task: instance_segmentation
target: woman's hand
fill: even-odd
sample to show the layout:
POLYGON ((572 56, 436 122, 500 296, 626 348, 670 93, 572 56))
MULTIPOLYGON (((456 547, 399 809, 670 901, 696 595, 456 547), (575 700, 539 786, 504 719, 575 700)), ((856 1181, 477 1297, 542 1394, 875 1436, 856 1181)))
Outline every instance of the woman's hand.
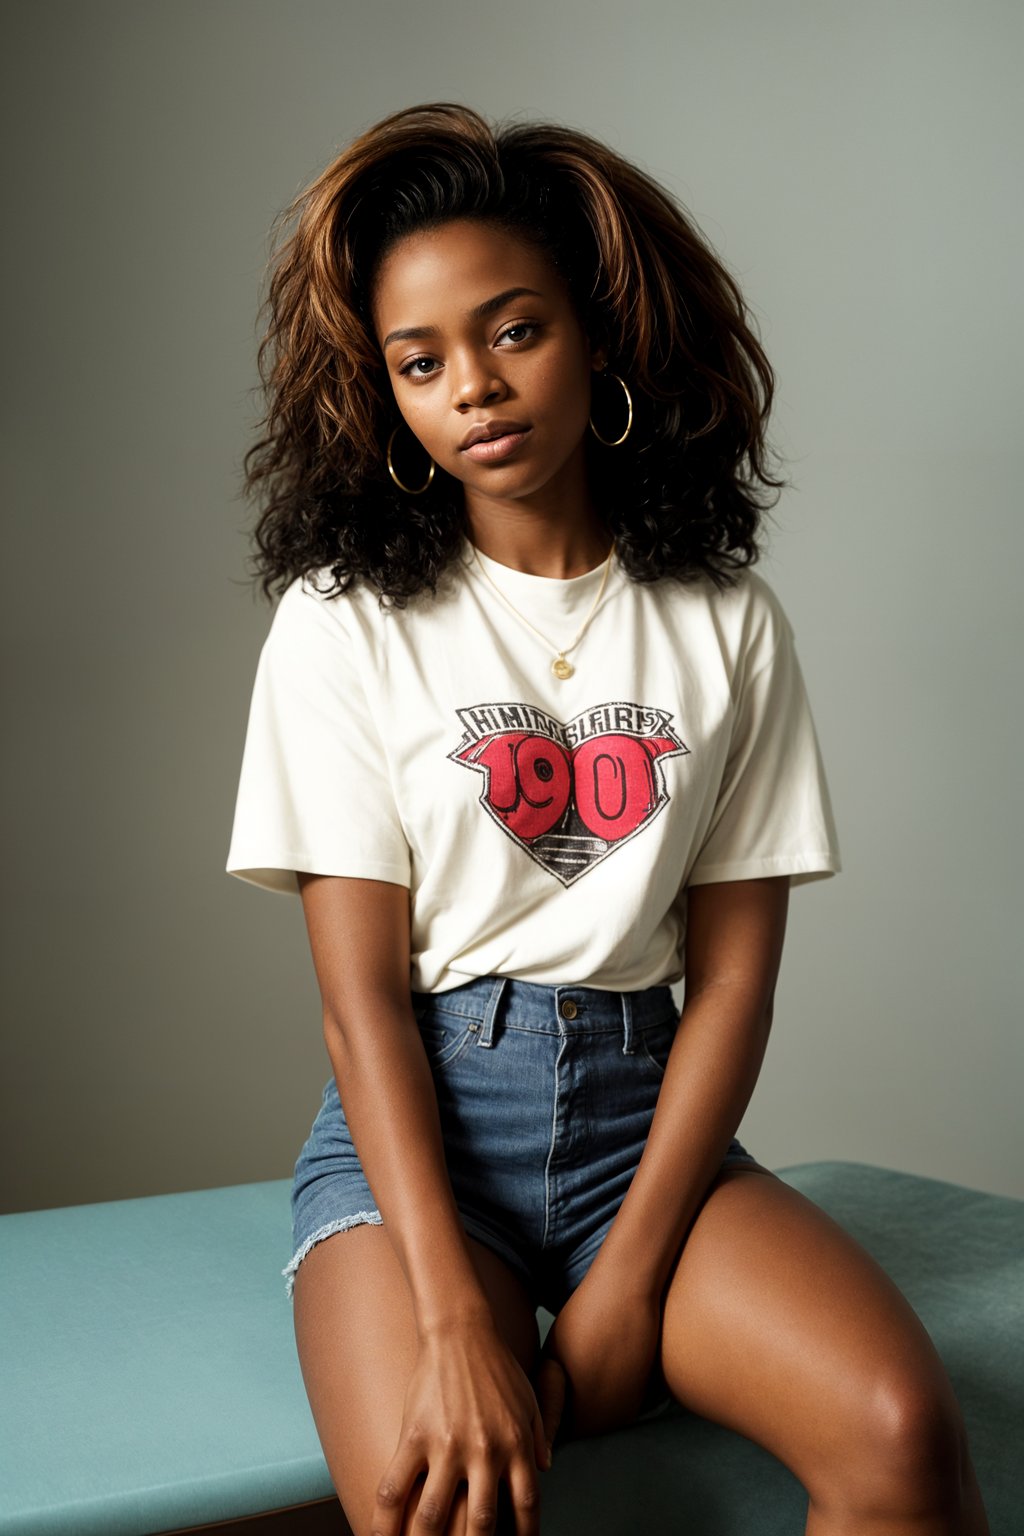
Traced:
POLYGON ((372 1522, 372 1536, 399 1536, 411 1491, 425 1472, 415 1525, 426 1533, 443 1531, 460 1481, 468 1484, 469 1529, 482 1536, 495 1530, 500 1480, 508 1481, 517 1536, 538 1536, 540 1497, 537 1470, 549 1466, 547 1442, 554 1434, 561 1405, 552 1389, 556 1384, 549 1373, 546 1379, 549 1430, 528 1377, 490 1320, 481 1319, 430 1331, 421 1336, 419 1352, 406 1393, 399 1445, 379 1484, 372 1522))
POLYGON ((546 1338, 542 1356, 541 1373, 549 1361, 559 1362, 567 1378, 567 1429, 570 1434, 583 1436, 601 1433, 634 1420, 641 1409, 652 1370, 656 1362, 661 1324, 660 1298, 653 1290, 628 1288, 609 1274, 603 1276, 595 1264, 556 1317, 546 1338))

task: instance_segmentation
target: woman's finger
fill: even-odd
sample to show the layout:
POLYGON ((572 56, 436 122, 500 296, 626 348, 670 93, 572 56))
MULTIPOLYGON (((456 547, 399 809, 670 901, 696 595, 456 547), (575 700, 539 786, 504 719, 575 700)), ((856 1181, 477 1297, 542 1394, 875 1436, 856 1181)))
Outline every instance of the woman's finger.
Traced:
POLYGON ((541 1494, 536 1470, 530 1463, 527 1457, 517 1456, 510 1464, 508 1472, 508 1483, 515 1524, 515 1536, 539 1536, 541 1494))
POLYGON ((377 1487, 371 1525, 371 1536, 399 1536, 410 1494, 418 1476, 425 1468, 425 1461, 421 1451, 411 1444, 403 1442, 386 1469, 377 1487))
POLYGON ((495 1536, 498 1510, 498 1480, 492 1467, 484 1463, 478 1463, 468 1471, 467 1515, 466 1530, 476 1536, 495 1536))
POLYGON ((442 1462, 430 1464, 426 1480, 420 1492, 413 1530, 426 1536, 436 1536, 437 1532, 446 1529, 459 1481, 457 1469, 442 1462))
POLYGON ((536 1395, 540 1411, 541 1424, 545 1445, 545 1453, 541 1465, 550 1465, 550 1452, 564 1412, 566 1393, 566 1374, 560 1362, 551 1357, 543 1356, 537 1374, 536 1395))

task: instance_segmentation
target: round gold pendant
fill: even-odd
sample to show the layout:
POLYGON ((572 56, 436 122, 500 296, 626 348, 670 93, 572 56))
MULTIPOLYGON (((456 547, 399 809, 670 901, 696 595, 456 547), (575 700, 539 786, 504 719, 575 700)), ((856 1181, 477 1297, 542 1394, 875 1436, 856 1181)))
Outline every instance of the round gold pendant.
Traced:
POLYGON ((552 662, 551 669, 555 677, 561 680, 565 680, 571 677, 574 673, 574 668, 564 657, 560 655, 552 662))

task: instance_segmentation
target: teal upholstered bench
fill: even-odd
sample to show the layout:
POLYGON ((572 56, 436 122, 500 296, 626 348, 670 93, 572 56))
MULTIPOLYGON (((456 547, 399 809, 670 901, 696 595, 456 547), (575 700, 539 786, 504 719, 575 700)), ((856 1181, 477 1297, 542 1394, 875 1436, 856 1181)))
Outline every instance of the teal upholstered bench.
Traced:
MULTIPOLYGON (((297 1366, 291 1311, 280 1272, 290 1256, 289 1179, 203 1191, 0 1216, 0 1532, 5 1536, 126 1536, 224 1526, 234 1536, 344 1532, 297 1366)), ((1024 1487, 1018 1470, 1024 1425, 1024 1202, 860 1164, 828 1162, 781 1169, 781 1175, 827 1210, 879 1259, 916 1308, 945 1359, 963 1408, 994 1536, 1010 1536, 1024 1528, 1024 1487)), ((568 1444, 545 1481, 544 1536, 633 1536, 640 1530, 691 1536, 788 1536, 801 1531, 806 1501, 798 1482, 777 1462, 750 1442, 674 1409, 664 1416, 596 1441, 568 1444)))

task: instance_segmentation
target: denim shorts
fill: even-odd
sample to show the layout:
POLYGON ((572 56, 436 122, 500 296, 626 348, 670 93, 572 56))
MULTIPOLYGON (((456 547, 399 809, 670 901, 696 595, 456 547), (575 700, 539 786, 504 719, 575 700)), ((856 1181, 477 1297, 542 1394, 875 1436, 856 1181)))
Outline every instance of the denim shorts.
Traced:
MULTIPOLYGON (((556 1314, 586 1274, 627 1191, 645 1145, 680 1013, 667 984, 627 993, 574 985, 550 986, 486 975, 439 994, 412 993, 413 1007, 436 1087, 448 1174, 466 1233, 498 1254, 524 1283, 532 1304, 556 1314)), ((355 1151, 333 1076, 324 1088, 321 1106, 296 1163, 292 1188, 293 1258, 282 1272, 290 1298, 298 1265, 317 1242, 358 1225, 383 1223, 355 1151)), ((722 1166, 757 1163, 736 1139, 731 1140, 722 1166)))

